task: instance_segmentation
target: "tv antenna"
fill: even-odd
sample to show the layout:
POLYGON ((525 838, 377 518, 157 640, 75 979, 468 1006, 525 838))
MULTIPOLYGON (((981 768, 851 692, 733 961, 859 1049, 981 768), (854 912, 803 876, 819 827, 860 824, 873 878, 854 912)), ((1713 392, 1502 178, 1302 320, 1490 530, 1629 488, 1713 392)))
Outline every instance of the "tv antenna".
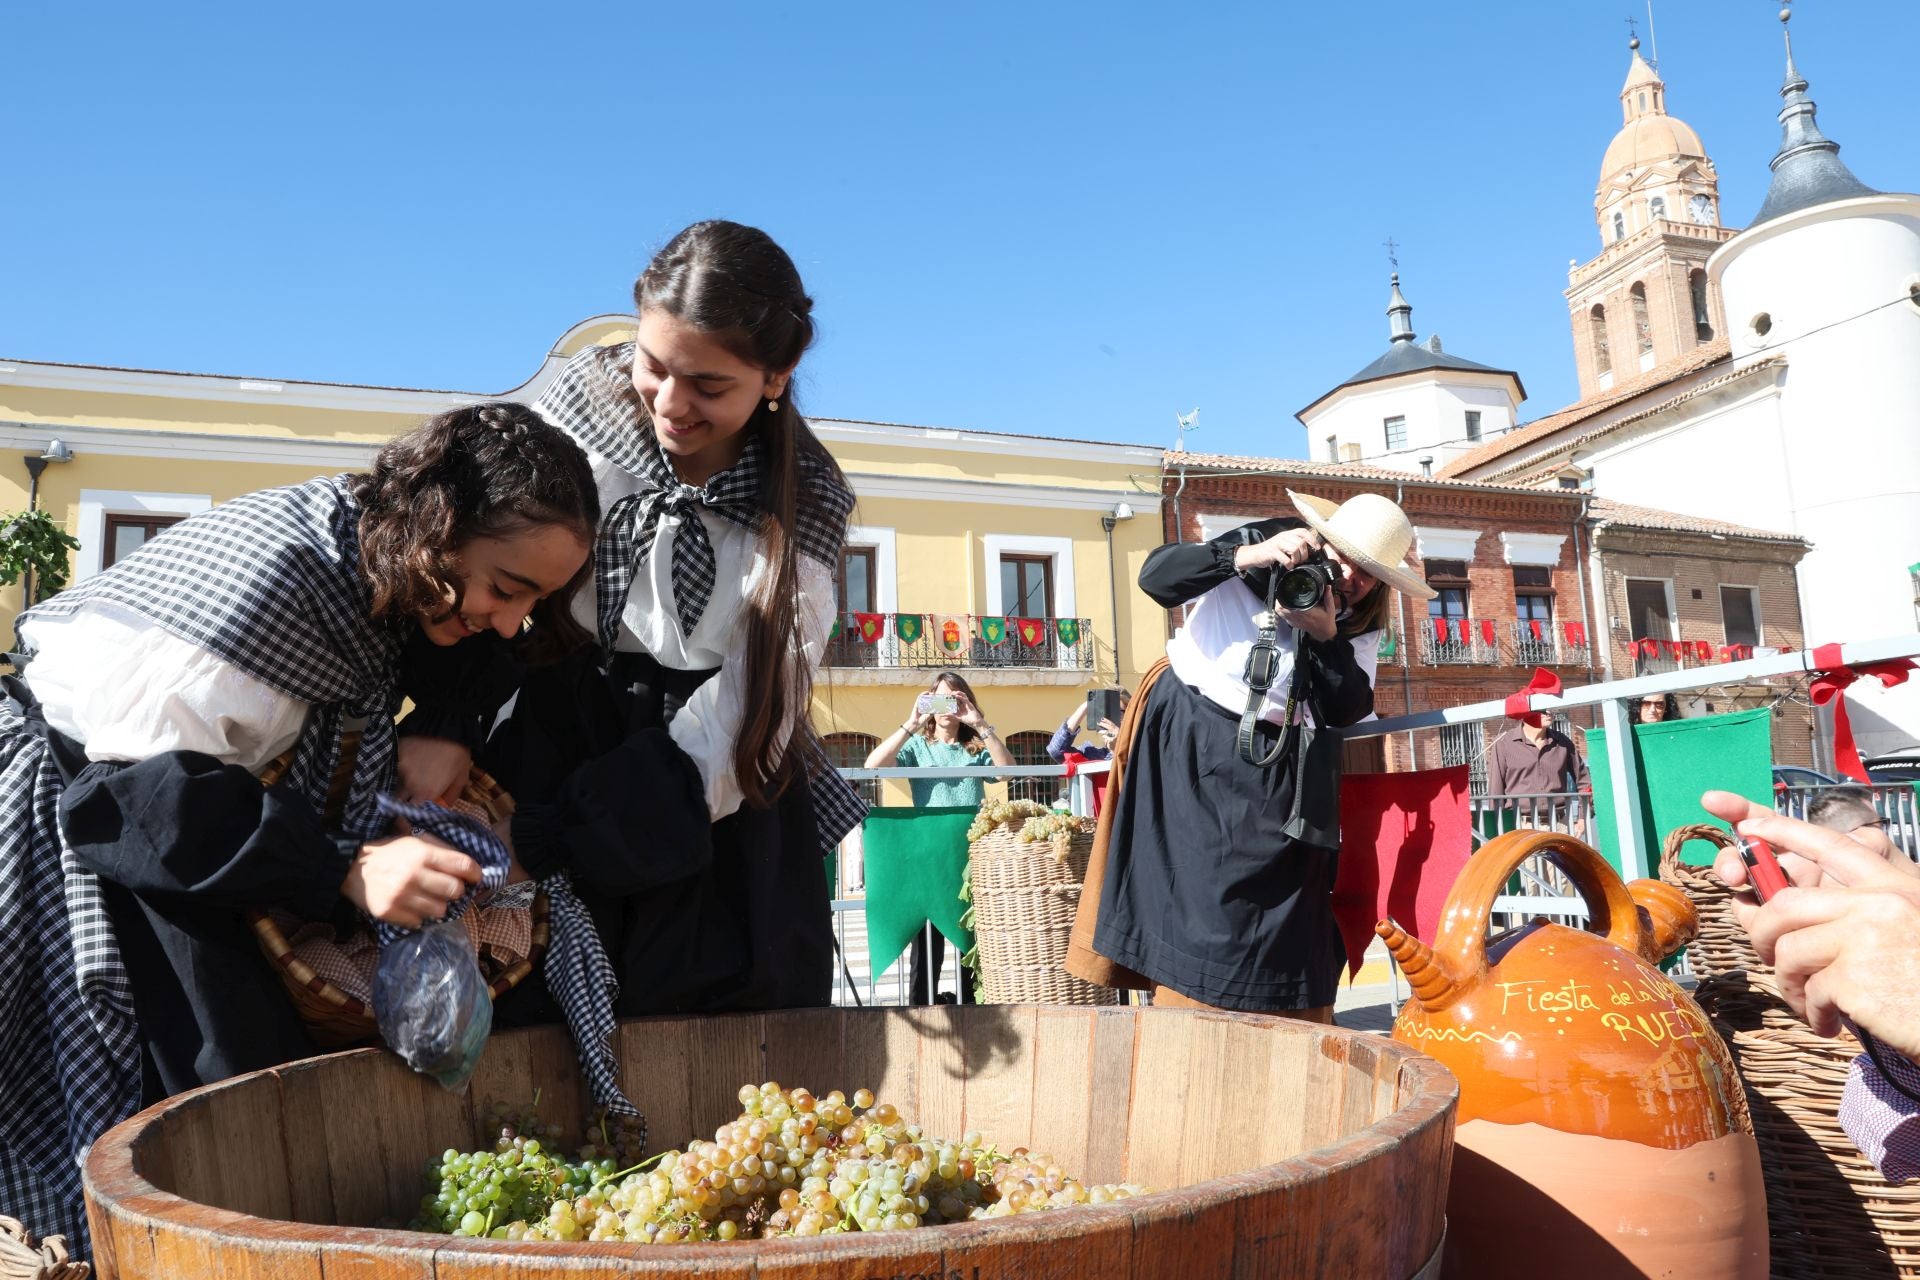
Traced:
POLYGON ((1186 433, 1197 430, 1200 411, 1197 406, 1189 412, 1184 414, 1176 412, 1177 434, 1175 449, 1181 451, 1185 450, 1184 439, 1186 433))

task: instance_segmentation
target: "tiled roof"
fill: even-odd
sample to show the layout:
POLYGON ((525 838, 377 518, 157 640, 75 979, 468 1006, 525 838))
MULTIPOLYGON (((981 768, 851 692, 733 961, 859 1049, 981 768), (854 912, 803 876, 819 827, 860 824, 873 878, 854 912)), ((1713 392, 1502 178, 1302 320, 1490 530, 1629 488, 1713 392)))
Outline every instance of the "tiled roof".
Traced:
POLYGON ((1643 529, 1715 535, 1724 537, 1802 543, 1803 539, 1789 533, 1761 530, 1711 519, 1614 501, 1595 497, 1590 505, 1590 515, 1600 525, 1614 525, 1643 529))
POLYGON ((1164 466, 1171 471, 1184 463, 1190 467, 1215 471, 1268 473, 1306 477, 1328 477, 1439 488, 1547 495, 1577 496, 1568 492, 1515 483, 1428 477, 1359 462, 1320 462, 1311 460, 1211 454, 1187 451, 1168 450, 1164 455, 1164 466))
POLYGON ((1446 464, 1441 470, 1442 477, 1452 477, 1482 466, 1663 385, 1728 359, 1730 347, 1724 338, 1714 340, 1619 385, 1609 391, 1575 403, 1545 417, 1521 425, 1446 464))

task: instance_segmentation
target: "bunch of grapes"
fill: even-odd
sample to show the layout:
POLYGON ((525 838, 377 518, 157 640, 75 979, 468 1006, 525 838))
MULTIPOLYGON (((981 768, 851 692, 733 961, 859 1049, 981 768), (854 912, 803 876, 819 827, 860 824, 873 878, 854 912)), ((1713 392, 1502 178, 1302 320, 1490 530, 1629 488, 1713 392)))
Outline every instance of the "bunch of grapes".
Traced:
POLYGON ((498 1108, 502 1137, 495 1153, 448 1153, 427 1171, 439 1190, 423 1199, 417 1228, 504 1239, 603 1240, 661 1243, 786 1237, 900 1229, 1074 1205, 1107 1203, 1145 1190, 1133 1185, 1087 1187, 1046 1158, 1020 1149, 1006 1156, 971 1132, 957 1142, 931 1137, 865 1089, 821 1096, 771 1083, 741 1087, 741 1114, 717 1129, 713 1137, 623 1168, 618 1157, 634 1153, 630 1133, 624 1146, 609 1118, 606 1126, 573 1163, 557 1159, 523 1129, 543 1131, 529 1115, 498 1108))
POLYGON ((1036 802, 1022 799, 1011 800, 999 799, 984 802, 967 833, 968 842, 978 839, 992 831, 997 826, 1023 822, 1049 814, 1052 810, 1036 802))

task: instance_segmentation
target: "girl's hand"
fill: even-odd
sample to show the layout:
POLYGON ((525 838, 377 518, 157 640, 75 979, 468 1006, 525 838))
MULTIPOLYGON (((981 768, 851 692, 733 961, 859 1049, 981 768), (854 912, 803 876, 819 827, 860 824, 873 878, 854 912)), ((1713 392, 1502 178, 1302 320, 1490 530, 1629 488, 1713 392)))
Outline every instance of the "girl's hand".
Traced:
POLYGON ((1313 608, 1306 610, 1294 610, 1281 607, 1277 609, 1278 616, 1297 630, 1320 642, 1326 642, 1334 637, 1338 626, 1334 592, 1327 591, 1313 608))
POLYGON ((463 789, 472 770, 473 758, 471 751, 463 745, 446 739, 417 736, 401 738, 398 749, 398 768, 400 784, 400 799, 409 804, 435 803, 463 789))
POLYGON ((1309 529, 1302 528, 1283 531, 1259 543, 1237 549, 1234 562, 1237 570, 1244 571, 1266 565, 1289 568, 1299 564, 1319 548, 1318 537, 1309 529))
POLYGON ((1089 704, 1084 701, 1076 705, 1068 720, 1069 726, 1077 733, 1083 726, 1088 714, 1089 704))
POLYGON ((980 711, 966 695, 956 692, 954 696, 956 701, 956 717, 963 723, 971 727, 977 728, 984 723, 984 718, 980 711))
POLYGON ((1108 719, 1102 718, 1098 727, 1098 732, 1106 741, 1108 746, 1112 745, 1119 735, 1119 727, 1108 719))
POLYGON ((417 928, 427 921, 442 919, 450 905, 481 879, 481 870, 474 860, 431 836, 402 835, 364 844, 341 886, 341 893, 362 910, 380 921, 406 928, 417 928))

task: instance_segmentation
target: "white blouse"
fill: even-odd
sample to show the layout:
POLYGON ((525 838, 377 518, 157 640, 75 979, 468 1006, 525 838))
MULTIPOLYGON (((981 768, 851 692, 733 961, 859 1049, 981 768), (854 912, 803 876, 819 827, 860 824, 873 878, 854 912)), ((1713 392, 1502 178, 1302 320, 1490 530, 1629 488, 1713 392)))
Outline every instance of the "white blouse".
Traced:
MULTIPOLYGON (((744 716, 748 673, 744 658, 746 605, 772 567, 759 534, 701 507, 695 515, 704 525, 715 557, 715 583, 706 607, 691 634, 683 633, 673 599, 672 548, 683 517, 664 513, 646 560, 637 569, 615 641, 616 651, 649 653, 664 666, 680 670, 720 669, 697 689, 673 719, 668 733, 700 769, 712 821, 734 813, 744 801, 734 772, 733 751, 744 716)), ((807 670, 818 669, 837 607, 832 570, 802 553, 798 559, 798 622, 807 670)), ((590 453, 603 511, 642 488, 641 482, 623 469, 590 453)), ((598 634, 596 588, 591 579, 578 590, 570 606, 575 620, 591 633, 598 634)))
MULTIPOLYGON (((1167 656, 1173 672, 1184 683, 1197 689, 1204 697, 1238 716, 1244 712, 1250 694, 1244 676, 1247 658, 1258 635, 1258 618, 1266 606, 1237 575, 1188 604, 1186 620, 1167 645, 1167 656)), ((1282 619, 1275 634, 1279 657, 1274 681, 1264 700, 1262 718, 1275 724, 1285 723, 1286 700, 1293 675, 1296 631, 1282 619)), ((1379 630, 1351 637, 1357 664, 1371 685, 1376 680, 1379 630)), ((1305 707, 1296 707, 1295 722, 1304 719, 1305 707)))
POLYGON ((35 654, 25 674, 50 726, 84 744, 88 758, 95 761, 137 761, 173 751, 197 751, 256 772, 296 743, 310 705, 283 693, 133 611, 111 603, 95 601, 66 616, 29 619, 20 630, 35 654))

